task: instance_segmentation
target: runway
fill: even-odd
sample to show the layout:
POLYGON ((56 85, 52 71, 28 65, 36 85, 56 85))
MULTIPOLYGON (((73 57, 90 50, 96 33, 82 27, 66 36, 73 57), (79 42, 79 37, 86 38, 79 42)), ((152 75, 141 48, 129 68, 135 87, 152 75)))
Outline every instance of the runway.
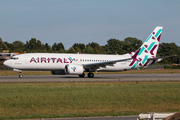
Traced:
POLYGON ((79 78, 78 75, 41 75, 33 76, 35 75, 29 76, 23 76, 23 78, 19 78, 18 76, 0 76, 0 83, 40 83, 57 82, 125 82, 150 81, 180 81, 180 74, 95 74, 95 77, 93 78, 83 77, 85 78, 79 78))

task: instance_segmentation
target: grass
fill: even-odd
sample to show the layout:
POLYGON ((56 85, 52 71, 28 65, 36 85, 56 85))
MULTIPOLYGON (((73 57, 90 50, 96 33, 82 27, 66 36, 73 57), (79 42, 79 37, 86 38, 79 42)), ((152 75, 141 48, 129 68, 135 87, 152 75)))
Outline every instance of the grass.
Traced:
MULTIPOLYGON (((148 70, 132 70, 128 71, 114 72, 99 72, 94 74, 164 74, 168 73, 173 74, 178 74, 180 73, 180 69, 175 69, 177 70, 171 69, 173 70, 169 69, 168 70, 166 69, 161 70, 157 69, 152 69, 148 70)), ((52 75, 50 71, 23 71, 23 75, 52 75)), ((20 74, 17 72, 15 72, 11 70, 4 70, 0 71, 0 76, 17 76, 20 74)))
POLYGON ((180 82, 132 82, 116 83, 107 82, 103 83, 18 83, 14 84, 10 83, 4 83, 0 84, 0 119, 9 119, 32 118, 46 118, 65 117, 100 116, 107 116, 136 115, 143 112, 176 112, 180 111, 180 82))

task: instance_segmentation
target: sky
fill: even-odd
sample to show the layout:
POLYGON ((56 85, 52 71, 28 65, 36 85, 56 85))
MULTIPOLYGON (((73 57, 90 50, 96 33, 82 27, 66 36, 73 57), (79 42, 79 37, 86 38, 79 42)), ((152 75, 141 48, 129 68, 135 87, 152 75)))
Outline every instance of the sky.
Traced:
POLYGON ((87 44, 93 42, 103 45, 107 44, 107 40, 113 38, 123 40, 127 37, 136 37, 144 42, 156 26, 163 26, 163 32, 161 38, 161 43, 170 43, 174 42, 176 45, 180 46, 180 0, 0 0, 0 36, 2 40, 11 43, 17 40, 22 41, 24 44, 32 38, 39 40, 44 44, 47 43, 52 46, 55 42, 58 43, 62 42, 65 48, 65 49, 69 49, 74 43, 82 43, 87 44))

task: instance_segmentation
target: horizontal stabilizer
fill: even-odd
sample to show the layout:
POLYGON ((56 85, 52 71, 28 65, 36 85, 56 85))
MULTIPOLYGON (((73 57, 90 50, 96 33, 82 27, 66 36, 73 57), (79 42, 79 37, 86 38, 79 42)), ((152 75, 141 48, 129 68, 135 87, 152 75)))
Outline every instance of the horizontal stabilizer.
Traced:
POLYGON ((162 56, 153 58, 149 58, 146 60, 154 60, 166 58, 178 56, 176 55, 173 55, 169 56, 162 56))

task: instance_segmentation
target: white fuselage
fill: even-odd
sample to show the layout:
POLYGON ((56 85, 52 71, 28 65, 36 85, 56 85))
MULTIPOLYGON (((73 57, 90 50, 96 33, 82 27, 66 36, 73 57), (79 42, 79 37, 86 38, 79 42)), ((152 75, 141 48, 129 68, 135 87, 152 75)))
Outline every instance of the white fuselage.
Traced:
MULTIPOLYGON (((45 71, 60 70, 64 70, 66 65, 68 64, 73 65, 80 65, 92 63, 97 63, 111 61, 115 60, 128 58, 131 57, 129 54, 121 55, 109 55, 91 54, 71 54, 53 53, 30 53, 28 54, 23 54, 15 56, 14 59, 9 60, 5 61, 5 65, 14 69, 25 70, 30 70, 45 71)), ((100 67, 95 71, 120 71, 124 70, 131 69, 131 66, 128 65, 132 62, 132 60, 128 60, 127 61, 123 61, 110 65, 105 66, 107 67, 100 67)))

